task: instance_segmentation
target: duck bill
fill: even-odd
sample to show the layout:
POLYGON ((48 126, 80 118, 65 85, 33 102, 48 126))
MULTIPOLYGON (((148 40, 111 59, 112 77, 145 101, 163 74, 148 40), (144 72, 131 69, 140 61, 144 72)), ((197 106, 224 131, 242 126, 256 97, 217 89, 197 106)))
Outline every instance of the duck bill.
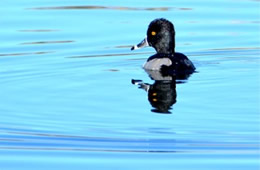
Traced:
POLYGON ((147 40, 147 36, 146 38, 139 43, 140 44, 135 45, 130 49, 133 50, 139 49, 144 47, 149 46, 149 44, 147 40))

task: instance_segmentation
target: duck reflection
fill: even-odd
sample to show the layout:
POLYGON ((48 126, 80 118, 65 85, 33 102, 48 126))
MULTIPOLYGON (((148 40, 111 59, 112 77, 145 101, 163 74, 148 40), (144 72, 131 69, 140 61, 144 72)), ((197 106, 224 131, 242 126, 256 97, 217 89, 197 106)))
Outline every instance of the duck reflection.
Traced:
POLYGON ((176 88, 176 84, 183 83, 184 83, 184 80, 188 78, 190 74, 174 75, 168 75, 164 74, 160 71, 157 71, 145 70, 148 74, 153 81, 154 79, 154 83, 152 84, 145 83, 141 80, 132 79, 132 84, 137 85, 140 87, 138 88, 145 90, 148 94, 148 100, 153 108, 151 111, 154 112, 158 113, 171 114, 170 109, 171 111, 172 107, 176 102, 177 95, 176 88))

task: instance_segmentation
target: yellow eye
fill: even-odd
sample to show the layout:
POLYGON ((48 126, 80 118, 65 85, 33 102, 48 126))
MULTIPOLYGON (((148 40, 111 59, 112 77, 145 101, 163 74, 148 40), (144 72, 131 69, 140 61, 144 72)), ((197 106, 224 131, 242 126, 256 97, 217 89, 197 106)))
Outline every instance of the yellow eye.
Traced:
POLYGON ((155 36, 156 34, 155 30, 154 32, 153 30, 151 33, 152 36, 155 36))
POLYGON ((159 101, 155 98, 151 99, 155 102, 159 101))

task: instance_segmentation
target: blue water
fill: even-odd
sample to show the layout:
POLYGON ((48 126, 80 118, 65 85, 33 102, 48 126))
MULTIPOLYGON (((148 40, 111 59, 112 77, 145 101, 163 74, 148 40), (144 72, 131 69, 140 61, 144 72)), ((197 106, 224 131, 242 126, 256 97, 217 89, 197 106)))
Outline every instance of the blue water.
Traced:
POLYGON ((256 0, 180 1, 105 1, 101 0, 93 1, 20 1, 0 1, 0 40, 0 169, 8 170, 19 169, 148 169, 188 169, 242 169, 259 169, 260 153, 259 147, 260 119, 260 3, 256 0), (144 38, 148 24, 154 19, 160 17, 166 18, 174 23, 176 31, 176 50, 185 54, 192 60, 198 71, 185 80, 176 82, 176 103, 172 105, 169 114, 155 113, 148 99, 148 95, 146 91, 131 83, 132 78, 151 85, 155 83, 142 68, 142 64, 155 52, 151 47, 135 51, 130 51, 131 46, 139 42, 144 38))

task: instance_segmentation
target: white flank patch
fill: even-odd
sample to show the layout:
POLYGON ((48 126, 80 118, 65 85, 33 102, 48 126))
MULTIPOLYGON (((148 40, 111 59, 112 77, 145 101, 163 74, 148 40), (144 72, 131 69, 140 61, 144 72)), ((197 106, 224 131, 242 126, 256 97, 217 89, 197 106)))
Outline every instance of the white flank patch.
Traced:
POLYGON ((172 63, 170 59, 168 58, 156 58, 147 62, 143 65, 143 68, 147 70, 160 70, 162 65, 170 66, 172 63))

